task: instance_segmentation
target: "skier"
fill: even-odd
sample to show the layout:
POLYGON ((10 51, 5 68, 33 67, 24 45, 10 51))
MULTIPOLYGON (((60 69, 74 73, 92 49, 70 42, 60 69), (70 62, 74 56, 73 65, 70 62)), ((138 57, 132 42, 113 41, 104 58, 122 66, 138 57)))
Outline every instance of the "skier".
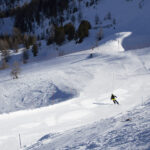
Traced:
POLYGON ((117 100, 116 101, 117 95, 116 97, 113 93, 111 96, 111 100, 115 103, 113 104, 119 104, 117 100))
POLYGON ((89 56, 89 58, 93 58, 93 54, 91 53, 89 56))

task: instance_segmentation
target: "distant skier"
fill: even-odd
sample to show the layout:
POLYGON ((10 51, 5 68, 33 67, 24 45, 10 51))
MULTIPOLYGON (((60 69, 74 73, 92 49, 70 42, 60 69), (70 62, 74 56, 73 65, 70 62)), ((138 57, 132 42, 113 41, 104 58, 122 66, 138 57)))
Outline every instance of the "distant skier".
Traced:
POLYGON ((119 104, 117 100, 116 101, 117 95, 116 97, 113 93, 111 96, 111 100, 115 103, 113 104, 119 104))
POLYGON ((93 54, 92 53, 87 57, 89 58, 93 58, 93 54))

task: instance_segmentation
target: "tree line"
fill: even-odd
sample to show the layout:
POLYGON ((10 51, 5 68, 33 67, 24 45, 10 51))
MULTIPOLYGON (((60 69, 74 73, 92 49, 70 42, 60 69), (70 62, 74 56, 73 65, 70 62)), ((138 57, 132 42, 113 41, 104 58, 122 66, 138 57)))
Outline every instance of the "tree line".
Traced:
POLYGON ((81 43, 85 37, 87 37, 89 34, 89 29, 91 29, 91 23, 86 20, 82 20, 77 30, 75 28, 73 24, 71 23, 66 24, 63 26, 58 26, 55 24, 52 25, 50 29, 50 31, 48 31, 49 36, 47 40, 47 44, 49 45, 55 42, 57 45, 61 45, 67 38, 68 41, 75 40, 77 44, 78 43, 81 43))
POLYGON ((29 35, 21 33, 19 29, 18 28, 14 28, 13 31, 12 35, 6 35, 8 34, 2 35, 0 35, 0 51, 2 58, 1 62, 1 66, 0 69, 4 69, 8 67, 8 62, 10 58, 10 50, 12 50, 16 53, 17 53, 20 46, 23 45, 24 48, 25 46, 25 49, 23 53, 23 63, 24 63, 28 62, 26 61, 28 58, 27 53, 26 49, 27 51, 32 45, 32 50, 33 56, 37 56, 38 50, 37 40, 35 35, 29 35))
POLYGON ((40 24, 44 16, 47 18, 59 16, 59 15, 64 13, 62 12, 65 10, 67 10, 69 4, 69 0, 32 0, 30 3, 26 3, 22 6, 21 7, 19 6, 8 10, 0 11, 0 18, 4 18, 12 16, 16 17, 15 18, 15 27, 19 28, 21 31, 22 32, 31 32, 32 30, 32 24, 33 22, 37 22, 37 24, 40 24))

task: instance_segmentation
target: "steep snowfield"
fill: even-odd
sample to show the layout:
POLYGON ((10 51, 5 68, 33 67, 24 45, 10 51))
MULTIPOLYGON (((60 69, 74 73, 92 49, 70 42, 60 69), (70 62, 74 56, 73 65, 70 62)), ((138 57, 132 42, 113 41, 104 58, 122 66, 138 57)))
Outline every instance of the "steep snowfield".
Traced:
MULTIPOLYGON (((139 144, 139 138, 147 138, 143 143, 145 150, 149 145, 149 134, 145 134, 149 131, 149 120, 147 116, 149 115, 149 103, 139 109, 150 97, 149 88, 150 90, 150 60, 150 48, 140 49, 140 50, 120 52, 121 42, 119 42, 120 44, 117 51, 110 54, 101 51, 101 46, 97 48, 68 55, 39 63, 32 63, 22 67, 22 71, 18 80, 12 80, 9 74, 9 70, 1 72, 0 77, 0 108, 1 112, 8 112, 23 109, 39 107, 51 104, 55 104, 50 106, 35 109, 25 110, 0 115, 0 149, 7 150, 19 148, 19 133, 21 137, 22 146, 36 144, 30 149, 38 149, 42 150, 55 149, 90 149, 98 147, 97 149, 108 149, 115 146, 116 149, 122 148, 122 144, 126 141, 123 147, 129 149, 134 149, 134 146, 141 148, 142 144, 139 144), (122 115, 127 113, 127 111, 130 111, 133 122, 127 126, 123 123, 118 124, 119 120, 122 120, 122 115), (110 98, 111 93, 117 95, 120 105, 118 106, 114 105, 110 98), (50 144, 43 147, 42 144, 44 139, 49 138, 45 141, 50 144), (124 137, 124 132, 132 135, 132 129, 134 129, 133 134, 129 139, 128 134, 124 137), (82 126, 87 126, 81 128, 81 134, 80 129, 74 130, 74 128, 78 128, 82 126), (139 118, 143 117, 143 121, 136 118, 139 113, 139 118), (35 142, 42 137, 41 142, 35 142), (93 58, 89 57, 91 53, 93 53, 93 58), (133 148, 130 142, 134 141, 133 148), (111 137, 115 137, 113 141, 111 141, 111 137), (114 145, 118 142, 120 146, 114 145), (55 103, 62 101, 64 102, 56 104, 55 103), (51 134, 54 139, 51 141, 51 134), (140 110, 138 114, 138 110, 134 110, 136 108, 140 110), (135 136, 141 133, 141 136, 135 136)), ((109 43, 102 45, 103 49, 113 48, 117 43, 111 41, 109 43)), ((119 33, 117 40, 121 41, 130 33, 119 33)), ((128 118, 128 113, 124 118, 128 118)))
POLYGON ((123 150, 121 149, 128 150, 149 150, 150 148, 150 121, 149 117, 150 113, 149 106, 150 108, 150 101, 149 99, 147 104, 146 102, 145 105, 138 107, 124 115, 121 114, 117 116, 106 119, 96 122, 91 125, 83 126, 83 127, 68 131, 64 133, 60 134, 53 134, 51 133, 44 136, 36 143, 29 147, 25 149, 27 150, 90 150, 88 149, 95 150, 104 150, 102 149, 109 150, 123 150))
MULTIPOLYGON (((54 44, 50 46, 46 46, 42 40, 42 46, 39 50, 38 57, 34 58, 30 56, 29 64, 21 66, 21 73, 18 80, 13 80, 10 76, 10 69, 0 72, 0 150, 14 150, 19 149, 19 133, 21 137, 21 146, 29 146, 25 149, 49 150, 78 149, 82 150, 89 149, 117 149, 146 150, 150 149, 150 122, 149 118, 150 94, 149 92, 150 88, 150 48, 143 47, 150 47, 150 29, 149 31, 150 23, 149 10, 150 0, 125 1, 127 0, 102 0, 97 3, 99 4, 86 8, 86 1, 82 1, 81 5, 83 17, 91 22, 93 29, 90 30, 90 36, 84 40, 83 44, 75 44, 75 41, 67 42, 62 46, 57 46, 54 44), (96 37, 101 25, 104 31, 104 39, 96 43, 96 37), (111 93, 117 95, 120 106, 114 105, 110 98, 111 93), (48 60, 59 55, 59 51, 65 54, 83 50, 80 52, 48 60), (96 13, 100 18, 102 24, 95 25, 95 17, 96 13), (110 11, 112 19, 108 20, 103 20, 110 11), (111 27, 107 27, 113 23, 113 19, 116 19, 116 23, 111 27), (125 51, 131 49, 137 49, 133 51, 125 51), (92 52, 93 57, 89 58, 92 52), (142 7, 139 8, 140 1, 142 7), (126 119, 132 119, 127 122, 126 119)), ((1 29, 0 33, 11 32, 13 25, 13 19, 5 18, 0 24, 1 29)), ((10 60, 13 61, 16 59, 20 60, 21 56, 21 51, 10 60)), ((38 28, 36 33, 39 34, 42 30, 38 28)), ((49 23, 47 19, 43 24, 49 23)), ((77 20, 78 13, 75 14, 77 20)), ((74 24, 77 28, 78 23, 74 24)))

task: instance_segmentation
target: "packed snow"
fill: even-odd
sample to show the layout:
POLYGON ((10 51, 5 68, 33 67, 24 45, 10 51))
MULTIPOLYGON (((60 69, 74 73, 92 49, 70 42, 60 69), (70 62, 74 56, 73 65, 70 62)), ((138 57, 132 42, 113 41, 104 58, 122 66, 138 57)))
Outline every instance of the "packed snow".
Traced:
POLYGON ((128 149, 133 150, 149 150, 150 148, 150 122, 149 117, 150 113, 149 109, 150 105, 150 101, 148 99, 148 103, 144 103, 146 104, 141 106, 131 111, 130 111, 124 115, 119 115, 112 117, 108 119, 103 119, 100 121, 96 122, 91 125, 83 126, 83 127, 68 131, 64 133, 56 134, 47 134, 38 140, 38 142, 27 148, 25 149, 28 150, 62 150, 90 150, 88 149, 95 150, 104 150, 102 149, 111 150, 113 149, 116 150, 128 149))
MULTIPOLYGON (((2 113, 0 116, 0 149, 6 150, 15 149, 19 149, 19 133, 21 137, 21 146, 25 149, 38 149, 42 150, 53 149, 80 149, 91 149, 95 147, 95 149, 104 149, 111 146, 120 149, 122 148, 121 144, 125 139, 126 143, 122 147, 132 148, 139 145, 139 150, 143 145, 145 149, 150 146, 149 144, 149 134, 145 134, 149 129, 149 120, 145 115, 149 115, 149 108, 148 110, 150 96, 149 92, 150 86, 150 75, 150 65, 149 61, 150 57, 150 48, 141 49, 132 51, 123 51, 118 48, 118 52, 114 51, 111 53, 101 51, 101 45, 93 50, 92 49, 72 54, 41 62, 42 63, 32 63, 22 67, 22 71, 18 80, 12 80, 9 74, 9 70, 1 72, 0 90, 3 91, 0 93, 1 101, 0 109, 2 113), (127 112, 132 113, 131 117, 134 121, 126 127, 124 123, 118 124, 119 120, 123 118, 123 115, 128 118, 127 112), (120 105, 114 105, 110 99, 111 93, 117 95, 120 105), (134 145, 131 145, 128 135, 124 136, 122 135, 126 130, 132 135, 132 127, 135 129, 131 138, 134 141, 134 145), (140 145, 139 140, 135 136, 142 130, 141 136, 146 136, 146 140, 140 145), (6 114, 3 113, 27 108, 31 108, 28 110, 24 110, 6 114), (139 112, 143 120, 135 119, 139 112), (115 140, 121 140, 117 142, 121 145, 119 146, 115 145, 115 140), (143 106, 138 112, 134 109, 139 107, 143 106), (101 141, 99 136, 103 136, 103 130, 105 135, 101 141), (114 141, 111 142, 111 136, 114 136, 114 141), (31 109, 37 107, 45 106, 43 108, 31 109), (46 147, 43 139, 46 137, 46 147), (48 104, 52 104, 54 105, 44 106, 48 104), (83 140, 78 140, 78 136, 83 140), (144 124, 139 126, 140 122, 144 124), (89 140, 90 136, 93 140, 89 140), (118 137, 114 135, 117 133, 118 137), (81 130, 80 134, 77 133, 81 130), (77 136, 71 137, 76 134, 77 136), (118 139, 119 137, 124 139, 118 139), (148 103, 148 105, 143 104, 148 103)), ((124 32, 124 37, 120 32, 120 41, 129 34, 124 32)), ((110 49, 114 46, 114 42, 110 41, 110 43, 105 46, 110 45, 110 49)))
MULTIPOLYGON (((13 80, 10 74, 11 68, 0 72, 0 150, 14 150, 18 149, 29 150, 84 150, 93 149, 98 150, 102 149, 113 150, 120 150, 125 149, 136 150, 150 150, 150 121, 149 117, 150 113, 150 75, 150 32, 149 27, 150 25, 149 10, 150 1, 146 0, 131 1, 121 0, 106 0, 104 1, 99 1, 97 5, 86 8, 83 0, 81 3, 83 18, 89 20, 93 27, 90 31, 89 37, 85 38, 82 44, 75 44, 75 41, 66 42, 61 46, 52 45, 47 46, 43 40, 37 58, 32 57, 30 52, 30 59, 28 64, 20 66, 21 72, 18 80, 13 80), (101 25, 104 31, 104 39, 96 43, 96 37, 101 25), (116 95, 120 105, 114 105, 110 98, 112 92, 116 95), (102 24, 94 25, 95 14, 99 15, 102 24), (103 20, 109 11, 113 19, 108 20, 103 20), (112 20, 116 18, 116 24, 113 25, 112 20), (64 56, 58 57, 60 51, 64 56)), ((9 18, 5 18, 0 22, 1 29, 0 33, 8 32, 10 33, 13 27, 13 19, 9 18)), ((21 60, 22 50, 12 56, 11 63, 15 60, 21 60)), ((39 34, 42 30, 38 27, 36 34, 39 34)), ((49 22, 45 20, 44 24, 49 22)), ((77 29, 78 23, 75 24, 77 29)), ((77 13, 74 15, 77 17, 77 13)))

